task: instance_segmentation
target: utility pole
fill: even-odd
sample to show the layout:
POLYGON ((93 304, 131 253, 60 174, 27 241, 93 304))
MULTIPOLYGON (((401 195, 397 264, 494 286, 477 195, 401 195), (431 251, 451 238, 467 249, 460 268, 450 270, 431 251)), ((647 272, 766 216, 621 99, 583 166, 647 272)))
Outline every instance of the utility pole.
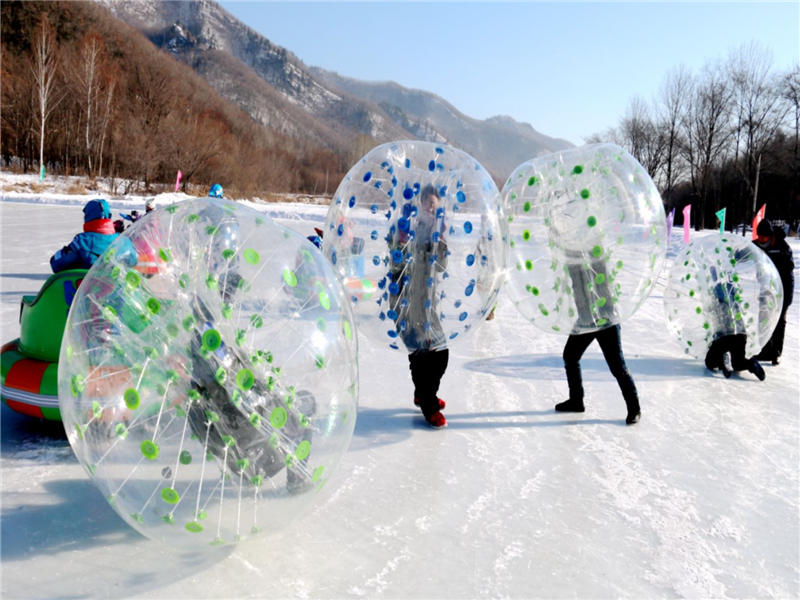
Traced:
POLYGON ((760 171, 761 161, 761 154, 759 154, 757 165, 756 177, 755 182, 754 190, 753 211, 753 217, 754 219, 757 209, 757 198, 758 192, 760 171))

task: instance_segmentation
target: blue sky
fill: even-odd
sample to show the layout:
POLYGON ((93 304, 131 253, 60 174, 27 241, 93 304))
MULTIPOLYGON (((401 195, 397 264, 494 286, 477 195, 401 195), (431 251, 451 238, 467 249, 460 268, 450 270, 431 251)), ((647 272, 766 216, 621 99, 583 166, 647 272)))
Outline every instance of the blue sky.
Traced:
POLYGON ((220 2, 225 9, 276 44, 286 47, 304 62, 362 80, 387 80, 437 93, 469 116, 481 119, 502 113, 530 124, 543 133, 582 145, 582 138, 616 124, 631 97, 638 95, 650 99, 656 92, 666 72, 681 63, 697 71, 707 59, 724 58, 730 49, 755 40, 773 51, 776 67, 787 68, 800 56, 800 2, 678 2, 446 3, 332 2, 220 2))

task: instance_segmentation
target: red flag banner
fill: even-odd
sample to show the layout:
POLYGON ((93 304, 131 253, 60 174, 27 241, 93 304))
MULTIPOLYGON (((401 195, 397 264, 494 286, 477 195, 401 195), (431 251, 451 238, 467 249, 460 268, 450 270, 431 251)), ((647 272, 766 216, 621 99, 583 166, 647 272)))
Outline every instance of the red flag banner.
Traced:
POLYGON ((182 178, 182 172, 178 169, 177 176, 175 187, 176 194, 179 190, 180 183, 182 178))
POLYGON ((752 223, 752 239, 756 241, 757 235, 757 229, 760 222, 764 219, 765 215, 766 204, 763 204, 756 214, 752 223))

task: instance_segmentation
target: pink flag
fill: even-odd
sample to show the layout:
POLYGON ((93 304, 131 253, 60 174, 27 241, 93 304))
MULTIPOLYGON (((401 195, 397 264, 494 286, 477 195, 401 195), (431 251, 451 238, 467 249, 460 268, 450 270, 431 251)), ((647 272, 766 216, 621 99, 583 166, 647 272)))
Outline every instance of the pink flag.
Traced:
POLYGON ((756 241, 757 235, 757 229, 760 222, 764 219, 765 215, 766 204, 763 204, 759 210, 756 214, 752 223, 752 239, 756 241))
POLYGON ((667 236, 668 244, 671 236, 671 232, 673 225, 674 221, 675 209, 673 208, 667 217, 667 236))
POLYGON ((176 194, 179 190, 180 183, 182 178, 182 172, 178 169, 177 176, 175 187, 176 194))
POLYGON ((684 241, 687 245, 689 243, 690 229, 690 220, 691 204, 689 204, 683 209, 684 225, 684 241))

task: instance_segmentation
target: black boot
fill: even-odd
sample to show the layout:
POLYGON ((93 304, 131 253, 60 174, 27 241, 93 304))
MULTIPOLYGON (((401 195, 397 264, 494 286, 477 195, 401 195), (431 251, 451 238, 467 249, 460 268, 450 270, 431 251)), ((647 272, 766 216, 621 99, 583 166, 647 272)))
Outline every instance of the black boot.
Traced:
POLYGON ((555 406, 555 410, 558 412, 568 412, 581 413, 585 412, 585 407, 582 399, 578 400, 569 399, 565 401, 560 403, 555 406))
POLYGON ((765 381, 765 374, 764 370, 761 366, 757 360, 752 360, 752 364, 749 370, 761 381, 765 381))
POLYGON ((722 372, 726 379, 730 378, 733 370, 731 357, 730 352, 726 352, 723 356, 723 360, 720 367, 722 372))
POLYGON ((631 425, 635 424, 639 422, 641 418, 641 412, 638 404, 634 407, 628 407, 628 413, 626 419, 626 425, 631 425))

